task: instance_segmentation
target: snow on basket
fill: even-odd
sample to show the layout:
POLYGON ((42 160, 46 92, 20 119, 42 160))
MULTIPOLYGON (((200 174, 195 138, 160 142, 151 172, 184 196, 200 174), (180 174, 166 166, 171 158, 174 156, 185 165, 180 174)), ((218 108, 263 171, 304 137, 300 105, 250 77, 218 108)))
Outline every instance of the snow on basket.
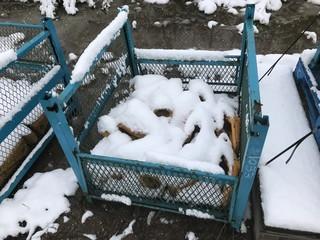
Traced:
POLYGON ((255 49, 252 29, 253 23, 254 5, 248 5, 245 19, 242 50, 223 53, 214 51, 135 49, 128 21, 123 21, 119 26, 119 19, 126 19, 127 7, 120 10, 120 15, 98 35, 79 58, 79 67, 84 62, 90 49, 95 48, 97 54, 88 58, 87 72, 82 72, 80 76, 76 70, 71 78, 78 80, 67 86, 60 96, 49 99, 45 105, 55 111, 45 111, 55 130, 56 135, 77 177, 82 190, 91 197, 113 201, 118 201, 148 207, 161 209, 194 216, 208 216, 212 219, 231 223, 233 227, 239 229, 243 218, 268 126, 268 119, 262 115, 258 84, 255 49), (91 84, 82 90, 87 92, 86 97, 80 98, 79 103, 92 111, 84 114, 86 119, 79 133, 71 131, 64 116, 62 105, 84 83, 91 84), (200 214, 188 214, 192 211, 200 214))
MULTIPOLYGON (((183 91, 182 81, 178 78, 170 79, 157 75, 142 75, 132 79, 134 91, 127 100, 113 108, 108 115, 101 116, 97 123, 99 133, 104 137, 93 149, 91 153, 96 155, 139 160, 145 162, 150 162, 186 168, 190 170, 206 171, 217 174, 238 175, 239 167, 238 154, 232 149, 238 149, 239 137, 239 119, 236 115, 238 103, 236 97, 231 98, 224 94, 214 94, 210 86, 200 79, 193 79, 189 85, 189 90, 183 91), (234 134, 236 140, 232 144, 230 138, 234 134), (229 130, 226 126, 233 126, 229 130)), ((178 179, 174 184, 163 185, 166 181, 165 176, 155 176, 151 174, 143 174, 134 179, 119 172, 113 179, 115 186, 117 181, 124 182, 137 181, 132 189, 132 193, 141 191, 141 189, 163 192, 163 198, 185 198, 185 195, 192 194, 193 190, 201 187, 201 183, 195 180, 178 179), (164 191, 164 187, 168 187, 168 191, 164 191)), ((214 190, 211 197, 217 207, 227 204, 229 188, 220 189, 218 185, 213 185, 214 190)), ((103 167, 99 171, 106 172, 111 170, 103 167)), ((205 202, 205 199, 198 199, 199 203, 205 202)), ((89 172, 94 175, 94 170, 89 172)))

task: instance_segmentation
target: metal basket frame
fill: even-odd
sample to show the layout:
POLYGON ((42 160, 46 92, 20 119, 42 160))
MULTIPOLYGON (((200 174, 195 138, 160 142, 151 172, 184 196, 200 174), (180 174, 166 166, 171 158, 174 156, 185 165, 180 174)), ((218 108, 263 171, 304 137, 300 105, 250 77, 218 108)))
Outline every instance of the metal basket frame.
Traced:
MULTIPOLYGON (((53 96, 41 102, 47 117, 57 137, 69 163, 73 169, 83 192, 89 197, 102 199, 102 194, 109 194, 124 195, 131 199, 131 204, 191 215, 195 211, 209 218, 230 223, 236 230, 240 228, 247 206, 249 196, 256 173, 262 149, 269 125, 268 118, 262 115, 259 90, 255 46, 253 27, 254 5, 247 5, 240 56, 232 56, 228 61, 195 61, 140 59, 136 55, 129 21, 120 29, 125 35, 127 73, 117 73, 109 79, 113 82, 121 82, 126 74, 133 76, 144 74, 142 67, 148 65, 160 66, 164 64, 174 66, 200 66, 204 67, 223 66, 221 67, 232 66, 236 68, 234 81, 225 85, 232 86, 227 92, 235 94, 240 96, 241 137, 240 150, 241 169, 238 177, 191 170, 179 167, 104 156, 97 156, 82 152, 80 146, 94 125, 105 104, 111 99, 113 93, 117 88, 117 84, 112 84, 107 88, 103 90, 79 135, 75 136, 70 128, 63 108, 64 104, 74 95, 81 85, 81 81, 69 84, 59 96, 53 96), (199 184, 197 188, 192 190, 179 198, 167 188, 165 193, 156 195, 153 190, 147 190, 136 183, 137 179, 145 175, 161 179, 166 187, 175 185, 177 181, 186 182, 194 180, 199 184), (227 202, 223 207, 211 201, 210 194, 216 194, 218 190, 224 192, 226 188, 229 195, 227 202), (119 182, 108 185, 106 184, 114 174, 118 174, 119 182), (198 195, 203 197, 197 198, 198 195)), ((108 51, 108 44, 97 56, 93 66, 99 62, 104 53, 108 51)), ((216 81, 211 82, 213 87, 218 86, 216 81)), ((128 11, 125 7, 119 11, 128 11)))
MULTIPOLYGON (((1 110, 5 112, 4 118, 8 114, 13 115, 2 123, 0 130, 0 143, 4 142, 19 125, 39 107, 40 99, 44 99, 48 91, 49 91, 59 84, 67 85, 69 83, 70 75, 55 28, 51 19, 44 18, 40 24, 32 24, 5 22, 0 22, 0 33, 2 37, 6 37, 10 34, 15 33, 24 34, 24 39, 18 44, 13 44, 8 41, 1 44, 1 48, 5 51, 14 48, 18 59, 11 62, 0 70, 0 76, 5 78, 9 76, 13 81, 17 82, 21 76, 32 85, 36 83, 50 71, 55 66, 60 66, 59 70, 33 95, 27 100, 24 99, 24 93, 17 91, 13 97, 14 103, 11 107, 13 108, 20 104, 20 111, 14 111, 1 106, 1 110)), ((28 155, 4 187, 0 191, 0 202, 11 194, 20 181, 25 175, 50 141, 54 135, 52 129, 47 132, 28 155)), ((6 151, 6 149, 0 149, 0 151, 6 151)))

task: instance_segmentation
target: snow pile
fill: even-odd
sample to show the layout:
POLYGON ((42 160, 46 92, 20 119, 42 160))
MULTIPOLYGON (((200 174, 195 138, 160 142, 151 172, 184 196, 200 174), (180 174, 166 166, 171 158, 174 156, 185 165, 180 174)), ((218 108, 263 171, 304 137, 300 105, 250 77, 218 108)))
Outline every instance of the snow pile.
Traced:
POLYGON ((132 22, 132 29, 136 29, 137 27, 137 22, 138 21, 134 20, 132 22))
POLYGON ((308 0, 308 2, 313 3, 319 5, 320 5, 320 0, 308 0))
POLYGON ((155 211, 150 211, 147 217, 147 225, 150 226, 151 224, 151 222, 156 213, 155 211))
POLYGON ((194 232, 187 232, 185 236, 185 239, 188 240, 197 240, 200 238, 196 237, 196 236, 194 232))
POLYGON ((213 20, 208 21, 208 25, 207 23, 209 29, 211 29, 215 26, 218 25, 218 22, 213 20))
MULTIPOLYGON (((319 222, 320 210, 320 155, 315 140, 312 136, 306 139, 297 149, 290 162, 286 165, 285 162, 291 153, 290 151, 280 157, 268 166, 264 165, 266 162, 285 148, 310 131, 310 128, 307 120, 292 76, 292 72, 298 60, 299 55, 286 55, 276 66, 270 76, 266 77, 260 84, 261 88, 261 96, 263 104, 263 112, 270 116, 270 125, 268 133, 261 158, 260 172, 260 183, 262 203, 264 214, 264 223, 268 226, 295 230, 315 232, 320 233, 320 226, 319 222)), ((258 62, 259 72, 261 76, 275 61, 280 55, 258 56, 258 62)), ((306 58, 310 59, 313 55, 308 51, 306 58)))
POLYGON ((66 223, 70 220, 70 218, 66 216, 63 216, 63 222, 66 223))
MULTIPOLYGON (((242 34, 244 26, 244 23, 239 23, 241 24, 236 25, 237 30, 238 28, 238 32, 241 36, 242 34)), ((253 26, 254 33, 258 34, 259 32, 258 28, 254 25, 253 26)))
MULTIPOLYGON (((245 6, 248 4, 255 3, 255 11, 254 20, 258 21, 262 24, 269 24, 270 19, 271 15, 270 11, 278 11, 282 6, 282 0, 254 0, 256 1, 248 0, 231 0, 233 1, 227 0, 194 0, 198 7, 198 9, 206 14, 213 14, 219 7, 227 9, 227 12, 235 15, 239 13, 236 8, 240 8, 241 11, 244 11, 245 6)), ((162 4, 169 2, 168 0, 145 0, 145 2, 157 3, 162 4)), ((309 1, 317 4, 318 0, 309 0, 309 1)))
MULTIPOLYGON (((34 2, 40 2, 40 6, 39 9, 41 12, 41 14, 46 16, 47 17, 51 18, 55 18, 55 12, 56 8, 59 4, 59 1, 55 0, 34 0, 34 2)), ((78 8, 76 7, 76 3, 78 2, 83 3, 87 3, 89 7, 95 7, 95 3, 94 0, 63 0, 63 4, 64 8, 68 15, 69 14, 73 15, 76 14, 78 12, 78 8)), ((28 0, 19 0, 22 2, 26 2, 28 0)))
POLYGON ((316 44, 317 40, 317 36, 316 32, 306 31, 305 30, 304 35, 305 35, 307 39, 311 39, 314 44, 316 44))
POLYGON ((73 53, 69 53, 68 57, 68 61, 71 62, 72 62, 78 59, 78 56, 77 55, 73 53))
POLYGON ((135 220, 132 220, 129 224, 127 228, 120 234, 118 235, 114 235, 108 240, 121 240, 125 238, 129 235, 133 233, 133 225, 135 224, 135 220))
POLYGON ((185 213, 187 216, 191 216, 203 219, 215 219, 215 217, 214 216, 204 212, 198 211, 200 210, 192 209, 186 209, 185 213))
POLYGON ((109 114, 101 117, 98 122, 98 131, 105 136, 94 148, 91 152, 92 154, 155 162, 170 165, 222 174, 226 172, 230 175, 234 159, 232 147, 229 137, 223 130, 225 117, 236 116, 237 99, 229 97, 223 94, 214 94, 210 86, 201 80, 195 79, 190 82, 188 91, 183 91, 181 79, 176 78, 170 79, 157 75, 145 75, 136 77, 130 81, 134 87, 134 91, 128 99, 111 110, 109 114), (218 166, 224 157, 228 166, 227 170, 218 166))
POLYGON ((121 196, 113 194, 103 194, 102 193, 101 198, 107 201, 110 201, 122 203, 128 206, 130 206, 132 204, 131 199, 125 196, 121 196))
POLYGON ((88 210, 82 215, 81 219, 81 223, 84 224, 86 220, 94 215, 92 211, 88 210))
POLYGON ((20 233, 23 234, 28 233, 27 239, 31 239, 34 235, 39 240, 41 235, 47 232, 55 232, 58 226, 59 225, 53 222, 63 213, 70 211, 70 204, 68 200, 65 196, 70 196, 74 194, 77 189, 77 182, 73 172, 70 168, 66 170, 59 169, 45 173, 37 173, 24 183, 23 189, 19 190, 12 199, 5 199, 0 205, 0 239, 4 239, 9 236, 16 236, 20 233), (35 232, 39 226, 42 230, 35 232))
POLYGON ((111 41, 114 40, 124 24, 125 24, 128 18, 128 13, 129 11, 127 6, 123 6, 122 9, 114 20, 91 42, 81 55, 72 72, 71 81, 69 82, 74 83, 80 81, 82 81, 86 74, 90 69, 99 54, 106 46, 110 45, 111 41))
POLYGON ((83 236, 91 240, 96 240, 97 238, 95 234, 83 234, 83 236))
POLYGON ((168 0, 144 0, 145 2, 155 4, 153 3, 158 4, 166 4, 170 1, 168 0))

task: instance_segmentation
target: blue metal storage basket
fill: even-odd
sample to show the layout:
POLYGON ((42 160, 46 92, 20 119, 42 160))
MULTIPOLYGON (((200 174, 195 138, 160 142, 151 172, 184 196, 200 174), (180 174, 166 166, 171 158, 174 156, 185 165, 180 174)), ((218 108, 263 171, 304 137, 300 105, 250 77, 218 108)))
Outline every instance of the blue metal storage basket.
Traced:
MULTIPOLYGON (((260 156, 268 128, 268 117, 262 116, 259 91, 253 25, 254 5, 247 5, 241 50, 240 56, 230 56, 222 60, 205 61, 173 59, 165 59, 159 60, 139 57, 139 50, 135 50, 130 28, 130 23, 126 22, 115 36, 111 44, 106 44, 102 50, 97 56, 90 69, 80 82, 69 84, 61 94, 42 101, 47 116, 65 154, 76 175, 83 192, 90 197, 101 199, 107 194, 129 197, 132 204, 190 215, 196 215, 214 219, 218 221, 229 222, 234 228, 239 229, 248 203, 248 199, 255 176, 260 156), (179 167, 143 162, 137 160, 91 155, 88 150, 94 146, 98 137, 94 128, 97 118, 129 93, 128 80, 137 74, 163 74, 168 77, 180 77, 187 88, 188 82, 195 78, 201 78, 213 87, 213 91, 239 95, 240 99, 239 111, 241 118, 241 142, 240 152, 241 168, 239 176, 229 176, 191 170, 179 167), (87 117, 82 129, 70 129, 68 122, 63 111, 63 105, 74 93, 78 94, 83 113, 87 117), (141 181, 142 177, 152 179, 154 186, 144 186, 141 181), (84 83, 89 86, 81 88, 84 83)), ((120 11, 128 11, 125 7, 120 11)))
POLYGON ((4 198, 8 197, 38 157, 53 135, 53 130, 44 129, 44 133, 37 133, 38 141, 24 143, 20 141, 21 136, 23 138, 30 133, 29 124, 37 120, 43 113, 40 103, 40 99, 43 99, 47 92, 57 86, 57 84, 66 85, 69 81, 70 75, 65 62, 62 49, 58 40, 56 32, 52 21, 48 19, 44 19, 40 25, 4 22, 0 22, 0 52, 5 52, 12 49, 16 54, 17 59, 0 68, 0 133, 0 171, 5 165, 10 167, 10 171, 18 169, 13 175, 7 174, 7 168, 0 172, 0 182, 6 184, 0 187, 0 203, 4 198), (47 81, 43 81, 44 76, 48 77, 47 81))

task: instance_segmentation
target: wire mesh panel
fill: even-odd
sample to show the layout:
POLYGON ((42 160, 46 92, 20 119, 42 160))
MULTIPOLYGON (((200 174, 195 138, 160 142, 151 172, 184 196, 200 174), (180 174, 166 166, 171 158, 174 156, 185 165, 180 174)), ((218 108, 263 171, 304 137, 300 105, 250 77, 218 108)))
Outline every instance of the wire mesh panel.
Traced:
POLYGON ((140 68, 141 74, 156 74, 163 75, 168 78, 181 78, 184 85, 184 89, 188 89, 188 83, 193 79, 200 79, 212 86, 214 92, 221 93, 237 93, 238 87, 238 83, 239 63, 238 58, 230 58, 225 62, 212 62, 208 61, 204 63, 199 61, 199 63, 196 61, 192 62, 176 61, 165 60, 161 61, 146 59, 138 59, 137 60, 140 68))
MULTIPOLYGON (((0 70, 0 122, 1 128, 11 120, 16 113, 21 111, 21 108, 42 88, 38 84, 39 80, 43 79, 58 64, 53 47, 48 37, 49 34, 42 25, 34 25, 7 23, 0 23, 0 54, 6 55, 6 53, 13 50, 17 56, 17 60, 13 61, 0 70)), ((33 108, 29 111, 24 113, 24 118, 21 122, 16 122, 16 127, 5 137, 1 132, 0 151, 0 188, 5 184, 8 179, 15 170, 47 131, 49 129, 49 125, 44 115, 40 105, 35 104, 33 108)))
POLYGON ((78 123, 81 129, 78 134, 82 149, 87 150, 94 146, 98 138, 92 131, 89 134, 89 126, 91 126, 102 113, 106 113, 109 109, 127 97, 130 90, 129 82, 131 75, 127 62, 127 48, 125 44, 124 31, 120 30, 111 45, 106 48, 102 54, 103 55, 97 57, 97 63, 92 66, 89 73, 85 77, 82 88, 78 92, 79 103, 82 117, 78 123))
POLYGON ((0 23, 0 52, 3 52, 7 50, 12 49, 16 50, 20 48, 23 44, 29 41, 43 30, 43 26, 39 25, 25 25, 21 24, 5 23, 0 23))
POLYGON ((171 167, 165 167, 154 164, 145 164, 132 160, 126 161, 116 160, 106 157, 98 157, 87 155, 81 155, 80 158, 89 190, 89 194, 103 198, 105 194, 109 194, 123 195, 129 197, 133 202, 147 205, 162 206, 183 213, 188 213, 187 208, 190 211, 195 210, 207 213, 213 218, 226 221, 228 218, 231 198, 235 181, 235 177, 214 175, 213 174, 187 170, 171 167))

